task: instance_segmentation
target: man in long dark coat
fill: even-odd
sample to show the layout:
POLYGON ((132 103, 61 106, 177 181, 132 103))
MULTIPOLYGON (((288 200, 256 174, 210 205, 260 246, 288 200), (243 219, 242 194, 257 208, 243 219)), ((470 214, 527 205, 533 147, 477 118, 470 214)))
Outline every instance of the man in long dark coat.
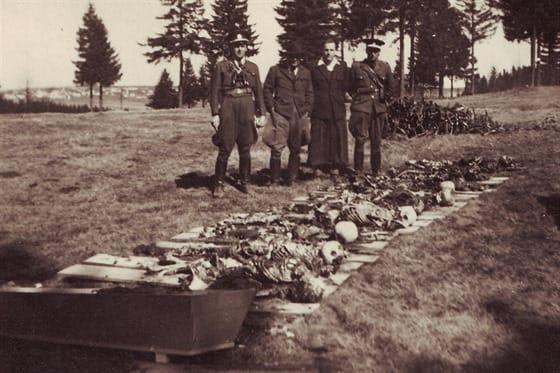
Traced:
POLYGON ((301 63, 304 53, 302 47, 295 42, 287 51, 279 64, 271 67, 268 73, 263 86, 265 106, 271 117, 271 126, 265 127, 263 134, 263 140, 271 149, 270 167, 271 171, 271 184, 277 184, 280 178, 282 150, 287 146, 290 152, 289 156, 287 185, 291 185, 295 180, 299 171, 301 146, 305 144, 304 130, 309 120, 309 116, 313 103, 313 92, 310 72, 301 63))
POLYGON ((309 154, 308 161, 309 165, 315 168, 315 175, 319 174, 320 167, 324 167, 335 175, 346 168, 348 163, 348 138, 346 118, 345 96, 348 89, 349 77, 349 70, 344 62, 339 62, 336 57, 336 43, 332 40, 327 40, 324 44, 324 54, 311 71, 314 96, 314 102, 311 117, 311 141, 309 145, 309 154))
POLYGON ((395 82, 389 64, 378 59, 381 47, 385 43, 377 39, 367 39, 366 44, 367 58, 363 61, 353 63, 350 74, 350 91, 352 96, 351 115, 348 128, 355 139, 354 158, 354 168, 358 173, 362 173, 364 168, 364 144, 369 140, 371 148, 370 162, 372 175, 376 176, 380 170, 381 162, 381 137, 383 128, 387 119, 387 103, 395 90, 395 82))
POLYGON ((247 194, 251 167, 250 147, 258 140, 255 125, 263 122, 262 116, 265 111, 261 81, 257 65, 245 59, 248 40, 239 33, 230 43, 231 58, 218 62, 212 77, 210 103, 212 114, 212 124, 218 130, 213 140, 219 149, 215 167, 215 184, 213 193, 215 197, 223 197, 224 191, 224 181, 227 168, 228 159, 236 143, 239 155, 240 190, 247 194))

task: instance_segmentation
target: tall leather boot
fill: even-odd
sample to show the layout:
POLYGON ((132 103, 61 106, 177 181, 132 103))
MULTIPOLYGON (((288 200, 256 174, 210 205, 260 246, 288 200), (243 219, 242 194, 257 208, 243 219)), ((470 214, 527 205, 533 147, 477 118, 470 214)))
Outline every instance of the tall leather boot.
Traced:
POLYGON ((288 176, 286 184, 290 187, 296 179, 299 171, 300 163, 300 157, 299 153, 296 154, 290 153, 289 157, 288 166, 288 176))
POLYGON ((354 167, 355 171, 359 174, 363 173, 364 155, 364 146, 365 145, 356 143, 354 149, 354 167))
POLYGON ((220 198, 224 197, 224 183, 227 167, 227 161, 223 161, 222 159, 218 158, 216 162, 215 169, 215 176, 213 194, 214 198, 220 198))
POLYGON ((280 180, 281 170, 281 159, 279 158, 272 158, 271 156, 270 163, 270 167, 271 175, 270 184, 272 185, 276 185, 278 184, 280 180))
POLYGON ((380 170, 381 164, 381 153, 379 152, 372 152, 370 156, 370 162, 371 166, 372 176, 376 177, 378 174, 380 170))
POLYGON ((251 158, 249 157, 241 157, 239 163, 240 178, 240 182, 239 187, 240 191, 246 194, 250 192, 248 186, 250 177, 251 167, 251 158))

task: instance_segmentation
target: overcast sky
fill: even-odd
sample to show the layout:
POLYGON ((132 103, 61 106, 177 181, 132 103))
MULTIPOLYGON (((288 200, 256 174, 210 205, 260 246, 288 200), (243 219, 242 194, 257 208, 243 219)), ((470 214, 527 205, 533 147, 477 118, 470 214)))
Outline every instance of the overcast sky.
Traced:
MULTIPOLYGON (((0 84, 2 90, 26 87, 27 82, 32 87, 72 86, 75 66, 71 62, 77 59, 76 46, 76 35, 88 6, 89 0, 0 0, 0 84)), ((156 85, 163 68, 167 68, 174 82, 178 81, 177 63, 148 64, 143 54, 147 49, 137 44, 163 30, 163 24, 155 18, 166 12, 159 0, 90 0, 109 31, 109 40, 121 59, 123 76, 117 85, 156 85)), ((276 36, 282 31, 275 18, 274 8, 281 0, 249 0, 249 21, 254 24, 262 42, 259 55, 251 58, 259 66, 263 79, 269 67, 278 61, 276 36)), ((500 70, 529 63, 529 48, 527 43, 513 43, 505 41, 500 27, 493 37, 478 44, 475 53, 481 73, 488 74, 493 65, 500 70)), ((391 44, 395 36, 387 35, 388 46, 382 51, 382 58, 394 66, 397 56, 397 44, 391 44)), ((347 54, 346 61, 364 58, 362 47, 347 54)), ((204 59, 198 56, 192 56, 196 71, 204 59)), ((207 0, 205 4, 209 15, 211 1, 207 0)))

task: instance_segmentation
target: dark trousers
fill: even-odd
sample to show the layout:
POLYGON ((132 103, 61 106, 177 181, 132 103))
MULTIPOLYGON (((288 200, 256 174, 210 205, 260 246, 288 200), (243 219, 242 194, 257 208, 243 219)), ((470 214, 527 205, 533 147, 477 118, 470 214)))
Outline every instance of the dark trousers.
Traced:
POLYGON ((246 95, 242 96, 236 97, 225 96, 220 109, 220 125, 218 129, 219 146, 219 150, 216 163, 215 173, 217 181, 223 181, 226 172, 228 160, 233 148, 237 145, 239 156, 239 162, 240 177, 243 182, 249 179, 251 165, 250 149, 257 139, 256 129, 254 123, 254 103, 251 95, 246 95))
POLYGON ((283 132, 286 137, 286 143, 281 142, 271 145, 271 157, 270 162, 274 180, 279 172, 282 151, 287 144, 289 150, 288 173, 288 181, 293 181, 297 176, 300 164, 300 157, 302 142, 302 130, 299 114, 294 110, 290 118, 286 118, 279 114, 275 115, 276 127, 279 132, 283 132))
POLYGON ((352 112, 349 125, 351 133, 355 139, 354 156, 354 168, 358 171, 363 171, 364 165, 364 150, 365 144, 369 139, 370 145, 370 162, 372 174, 377 175, 380 169, 381 163, 381 140, 383 128, 386 121, 386 113, 376 114, 371 114, 359 112, 352 112))

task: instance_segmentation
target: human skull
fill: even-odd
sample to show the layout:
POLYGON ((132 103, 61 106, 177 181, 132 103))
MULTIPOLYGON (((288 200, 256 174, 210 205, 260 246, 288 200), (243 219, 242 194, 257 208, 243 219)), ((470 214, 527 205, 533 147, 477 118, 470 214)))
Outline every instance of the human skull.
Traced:
POLYGON ((355 241, 358 237, 359 233, 356 224, 350 221, 339 221, 335 226, 335 232, 337 236, 341 238, 344 243, 350 243, 355 241))
POLYGON ((321 248, 321 254, 323 258, 327 264, 331 264, 336 261, 341 260, 344 256, 344 249, 340 242, 336 241, 326 241, 321 248))
POLYGON ((440 183, 440 187, 441 191, 440 190, 439 196, 440 204, 444 205, 445 206, 449 206, 453 205, 454 201, 454 196, 455 186, 453 182, 451 181, 445 181, 440 183))
POLYGON ((401 224, 406 227, 412 225, 417 219, 417 214, 413 206, 401 206, 403 207, 399 207, 399 213, 400 217, 399 219, 401 224))

